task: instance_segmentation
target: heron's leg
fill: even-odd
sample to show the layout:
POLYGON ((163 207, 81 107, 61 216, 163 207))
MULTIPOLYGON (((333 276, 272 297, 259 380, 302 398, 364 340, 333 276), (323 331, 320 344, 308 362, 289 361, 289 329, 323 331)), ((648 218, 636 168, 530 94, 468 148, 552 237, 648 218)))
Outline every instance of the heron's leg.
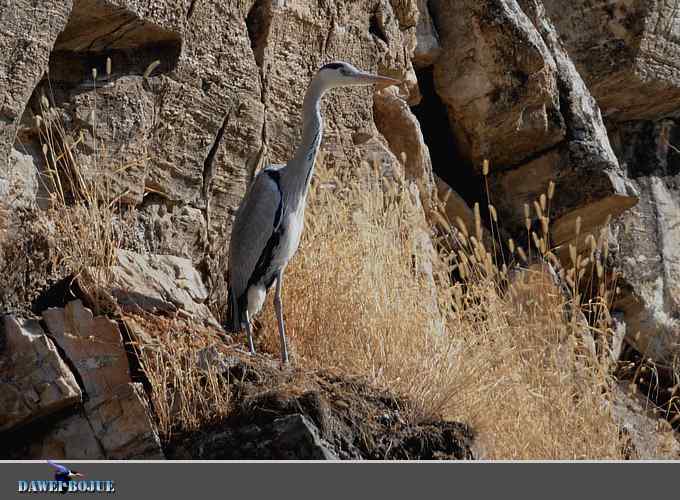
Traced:
POLYGON ((252 328, 251 326, 249 314, 247 310, 245 312, 246 325, 246 329, 248 341, 249 345, 250 353, 254 355, 255 354, 255 350, 253 341, 252 328))
POLYGON ((275 299, 274 301, 278 322, 280 336, 281 352, 282 362, 287 365, 288 362, 288 354, 283 315, 283 310, 281 294, 282 286, 282 280, 283 272, 279 271, 277 278, 275 299))

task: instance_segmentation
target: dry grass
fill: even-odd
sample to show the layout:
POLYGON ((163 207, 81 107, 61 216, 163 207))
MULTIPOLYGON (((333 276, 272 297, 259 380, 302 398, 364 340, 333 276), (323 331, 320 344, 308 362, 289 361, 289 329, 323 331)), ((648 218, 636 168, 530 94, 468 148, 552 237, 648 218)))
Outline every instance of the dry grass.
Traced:
POLYGON ((129 317, 125 320, 131 331, 137 332, 138 338, 134 339, 142 368, 151 386, 151 399, 160 435, 164 442, 169 441, 175 431, 195 431, 227 415, 230 408, 230 383, 222 374, 218 362, 220 358, 234 355, 215 332, 181 319, 159 317, 148 314, 143 316, 129 317))
MULTIPOLYGON (((91 298, 96 313, 100 313, 100 303, 105 304, 107 300, 100 300, 100 293, 105 294, 111 279, 110 269, 116 260, 116 252, 122 245, 123 232, 119 228, 129 223, 122 214, 118 195, 111 190, 112 177, 135 165, 116 166, 107 156, 105 147, 96 136, 96 123, 92 129, 95 154, 87 160, 79 152, 78 147, 84 140, 83 132, 70 132, 65 129, 59 110, 50 106, 49 100, 44 96, 40 99, 40 113, 36 118, 45 166, 40 178, 48 197, 48 207, 41 215, 42 222, 50 228, 51 244, 54 254, 55 266, 65 269, 79 279, 79 284, 91 298)), ((96 109, 92 108, 91 115, 96 117, 96 109)), ((129 211, 126 217, 135 217, 129 211)))
MULTIPOLYGON (((424 277, 414 272, 411 248, 414 228, 423 221, 408 194, 394 190, 386 193, 377 189, 367 192, 367 187, 342 179, 333 178, 320 168, 310 194, 304 241, 284 280, 284 305, 291 347, 296 365, 309 369, 336 368, 346 373, 363 375, 382 386, 409 395, 415 404, 410 410, 414 418, 424 418, 439 413, 456 392, 459 381, 459 357, 455 344, 444 337, 433 334, 431 309, 424 303, 431 291, 424 277)), ((272 353, 278 352, 277 329, 273 309, 270 304, 261 316, 266 333, 265 346, 272 353)))
MULTIPOLYGON (((411 399, 410 418, 425 419, 441 415, 470 423, 478 430, 483 459, 543 459, 622 458, 619 432, 605 405, 609 385, 607 355, 591 354, 583 340, 593 334, 577 317, 583 305, 572 299, 569 304, 544 264, 529 272, 512 273, 516 263, 503 266, 477 242, 483 239, 449 228, 441 247, 461 250, 456 254, 444 254, 453 270, 465 274, 462 283, 452 284, 447 273, 438 276, 440 307, 446 319, 447 331, 437 334, 432 331, 432 310, 426 298, 432 293, 427 281, 415 271, 412 254, 414 227, 424 221, 406 188, 395 184, 384 191, 367 189, 348 179, 338 178, 320 168, 310 194, 306 228, 300 250, 285 276, 284 303, 288 330, 296 364, 306 368, 332 367, 348 373, 364 375, 378 385, 391 388, 411 399)), ((276 354, 278 347, 273 309, 270 303, 262 315, 265 348, 276 354)), ((604 302, 602 309, 591 305, 589 313, 604 317, 604 302)), ((579 289, 578 274, 569 282, 573 291, 579 289)), ((569 270, 558 270, 566 280, 569 270)), ((483 231, 479 223, 475 233, 483 231)))

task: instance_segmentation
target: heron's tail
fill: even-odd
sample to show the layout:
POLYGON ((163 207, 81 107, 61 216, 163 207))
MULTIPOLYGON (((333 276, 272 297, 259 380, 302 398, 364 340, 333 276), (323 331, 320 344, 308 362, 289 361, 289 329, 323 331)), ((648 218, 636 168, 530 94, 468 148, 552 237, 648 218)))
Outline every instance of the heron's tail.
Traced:
POLYGON ((241 331, 241 326, 244 320, 242 317, 242 312, 238 300, 230 285, 228 291, 228 300, 227 319, 224 327, 227 332, 234 333, 241 331))

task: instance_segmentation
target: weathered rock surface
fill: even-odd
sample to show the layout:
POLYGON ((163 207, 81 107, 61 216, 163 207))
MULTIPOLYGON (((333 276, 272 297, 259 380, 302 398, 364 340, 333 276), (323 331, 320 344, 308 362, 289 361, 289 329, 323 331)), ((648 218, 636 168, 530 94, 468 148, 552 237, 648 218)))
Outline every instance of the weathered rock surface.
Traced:
POLYGON ((9 315, 2 318, 0 330, 0 433, 56 413, 74 406, 81 401, 82 394, 74 375, 61 358, 53 342, 45 333, 37 320, 21 320, 9 315))
POLYGON ((566 133, 564 120, 561 116, 557 83, 557 69, 553 58, 540 35, 515 0, 496 0, 451 2, 443 0, 432 0, 429 4, 438 27, 442 50, 434 68, 436 90, 448 108, 451 125, 462 153, 477 167, 486 159, 499 168, 517 165, 529 157, 562 141, 566 133))
POLYGON ((543 0, 548 14, 557 26, 561 37, 576 65, 607 117, 619 121, 660 118, 665 114, 679 109, 678 100, 680 96, 680 46, 677 39, 677 24, 679 3, 675 0, 665 1, 635 0, 613 0, 604 2, 589 0, 575 0, 566 9, 563 0, 543 0))
POLYGON ((410 109, 407 102, 401 97, 395 89, 390 88, 374 94, 374 117, 377 128, 387 141, 390 149, 397 157, 405 159, 403 167, 405 179, 418 185, 421 199, 427 210, 431 207, 434 188, 434 183, 429 150, 425 143, 419 122, 410 109))
POLYGON ((31 145, 26 145, 21 151, 14 149, 11 150, 7 166, 7 171, 2 175, 7 177, 4 179, 0 178, 0 197, 4 197, 4 204, 10 205, 14 208, 33 208, 38 198, 38 193, 41 187, 39 182, 38 171, 36 165, 36 150, 30 151, 31 145))
MULTIPOLYGON (((85 125, 85 141, 79 149, 82 161, 91 165, 97 162, 110 177, 111 189, 129 203, 137 205, 142 203, 205 209, 209 198, 214 209, 214 228, 228 225, 230 212, 242 195, 249 162, 259 151, 263 113, 260 85, 246 27, 247 6, 206 1, 196 5, 190 15, 185 1, 163 0, 150 5, 135 0, 105 1, 77 0, 74 5, 68 25, 57 41, 50 61, 51 99, 67 121, 67 131, 75 134, 85 125), (102 151, 94 145, 94 136, 107 147, 106 158, 96 158, 102 151), (142 75, 155 60, 161 62, 145 80, 142 75), (106 73, 106 59, 111 58, 111 76, 106 73), (96 82, 92 79, 91 68, 98 69, 96 82)), ((208 222, 202 218, 194 220, 206 231, 208 222)), ((188 251, 202 248, 204 241, 188 251)))
POLYGON ((188 259, 168 255, 142 254, 121 250, 117 254, 117 263, 112 269, 111 293, 123 310, 130 312, 145 311, 156 314, 174 314, 180 311, 198 321, 213 324, 218 324, 206 304, 208 291, 201 277, 188 259))
MULTIPOLYGON (((137 0, 78 0, 62 3, 48 24, 43 23, 39 9, 22 9, 8 3, 2 18, 10 33, 36 33, 40 53, 20 61, 26 77, 12 79, 12 125, 2 129, 0 191, 29 194, 42 160, 34 117, 44 112, 41 105, 43 95, 76 146, 76 157, 87 177, 105 180, 107 191, 122 202, 138 208, 138 227, 144 247, 155 253, 176 255, 203 262, 212 277, 225 265, 218 256, 228 245, 230 223, 249 177, 263 161, 281 162, 290 157, 300 135, 302 97, 310 78, 322 63, 344 58, 361 67, 404 79, 401 97, 408 102, 417 97, 417 85, 410 57, 416 46, 417 0, 390 2, 379 0, 313 5, 305 1, 276 2, 264 0, 242 2, 159 0, 151 4, 137 0), (14 146, 13 162, 21 167, 19 179, 4 174, 4 164, 14 146), (75 141, 82 131, 83 141, 75 141)), ((356 88, 331 92, 325 99, 326 130, 323 148, 327 163, 345 168, 358 166, 361 160, 378 161, 388 173, 401 169, 398 158, 374 124, 371 88, 356 88)), ((21 53, 21 38, 6 38, 9 55, 21 53)), ((0 66, 8 76, 16 65, 14 57, 0 57, 0 66)), ((409 171, 429 165, 415 157, 409 160, 409 171)), ((431 183, 430 173, 426 171, 421 184, 431 183)), ((216 278, 210 287, 222 286, 216 278)), ((139 241, 127 246, 139 249, 139 241)))
POLYGON ((83 382, 86 394, 90 398, 106 395, 118 386, 130 382, 129 366, 121 335, 116 322, 102 316, 96 316, 79 301, 68 302, 65 308, 50 308, 43 312, 43 319, 49 332, 73 364, 83 382))
MULTIPOLYGON (((121 252, 114 273, 114 295, 124 313, 177 315, 211 325, 216 323, 206 303, 224 295, 221 279, 232 217, 250 176, 263 163, 289 159, 300 135, 300 108, 308 80, 321 64, 338 58, 404 80, 401 86, 376 93, 367 88, 339 89, 325 97, 326 133, 323 148, 327 164, 347 170, 367 161, 385 175, 404 179, 426 215, 435 189, 444 197, 448 218, 460 217, 472 229, 471 203, 488 201, 468 178, 460 179, 462 198, 431 177, 433 158, 444 159, 433 167, 448 178, 475 177, 483 159, 491 159, 489 186, 504 227, 514 236, 524 233, 524 203, 535 201, 553 179, 558 185, 550 209, 552 246, 574 242, 575 219, 580 216, 582 235, 595 231, 606 220, 641 202, 617 221, 618 254, 624 273, 616 314, 625 321, 616 331, 644 355, 669 364, 680 342, 680 226, 678 134, 674 116, 680 108, 680 50, 676 40, 679 0, 575 0, 568 9, 559 0, 366 0, 310 1, 133 0, 0 1, 0 311, 44 312, 39 295, 65 273, 51 243, 53 228, 37 223, 37 208, 45 206, 44 165, 35 120, 44 97, 72 140, 84 133, 75 153, 87 176, 104 180, 108 191, 122 203, 138 209, 128 248, 157 255, 121 252), (419 122, 409 108, 421 99, 414 67, 434 78, 431 91, 442 101, 457 151, 429 153, 419 122), (603 108, 610 130, 605 129, 599 108, 603 108), (191 262, 204 272, 205 286, 191 262)), ((44 320, 59 349, 35 321, 5 320, 5 345, 0 350, 0 431, 27 425, 32 431, 53 418, 17 456, 88 458, 150 458, 163 456, 143 390, 133 382, 118 323, 94 316, 78 302, 45 312, 44 320)), ((278 389, 263 395, 241 386, 250 397, 225 424, 177 445, 175 456, 252 458, 385 458, 469 456, 468 436, 458 424, 406 425, 393 405, 360 384, 351 386, 323 375, 315 388, 295 397, 278 389), (325 390, 329 387, 358 396, 347 408, 325 390), (357 392, 372 401, 368 412, 357 392)), ((436 257, 425 223, 415 230, 414 267, 434 284, 436 257)), ((635 423, 628 432, 632 440, 649 441, 635 423)), ((441 331, 435 295, 425 298, 441 331)), ((652 457, 654 452, 636 443, 634 457, 652 457)), ((218 359, 226 371, 238 370, 232 359, 218 359)), ((206 350, 201 361, 210 363, 214 352, 206 350)))
POLYGON ((216 433, 209 438, 197 444, 195 451, 199 456, 212 457, 224 459, 231 458, 235 459, 248 457, 252 459, 302 460, 338 460, 337 456, 331 450, 331 446, 319 437, 319 432, 309 418, 302 414, 294 414, 273 419, 271 423, 260 426, 252 425, 234 430, 228 430, 216 433))
POLYGON ((538 0, 521 0, 520 4, 536 27, 555 62, 556 72, 556 82, 560 99, 560 112, 564 119, 566 130, 564 140, 553 149, 517 169, 492 175, 492 194, 503 216, 503 220, 515 234, 520 234, 524 221, 524 203, 531 204, 547 191, 549 183, 552 179, 556 183, 555 197, 552 202, 550 215, 552 220, 551 235, 553 245, 561 245, 574 239, 575 220, 581 216, 583 233, 593 232, 606 221, 608 216, 615 216, 637 203, 637 191, 625 177, 611 148, 598 106, 561 45, 557 33, 538 0))
POLYGON ((54 238, 55 232, 54 224, 39 216, 37 211, 26 208, 13 209, 4 205, 5 198, 0 197, 0 314, 15 313, 19 316, 26 316, 32 312, 33 305, 39 298, 42 292, 49 288, 59 278, 68 273, 58 261, 54 238))
MULTIPOLYGON (((405 87, 416 88, 415 76, 404 45, 415 45, 415 30, 417 12, 415 0, 400 2, 374 1, 367 2, 341 1, 326 5, 295 0, 288 2, 256 2, 250 14, 249 23, 255 56, 263 82, 263 100, 267 112, 263 132, 268 149, 267 156, 272 163, 280 163, 291 157, 300 136, 302 102, 309 78, 324 61, 340 59, 350 61, 358 67, 405 79, 405 87)), ((385 156, 386 144, 374 126, 371 102, 372 88, 332 90, 325 98, 321 109, 328 119, 322 148, 326 152, 325 159, 328 164, 345 168, 358 165, 359 161, 376 158, 381 161, 392 162, 394 157, 385 156)))
POLYGON ((57 459, 111 459, 115 460, 132 459, 164 459, 159 439, 149 422, 148 409, 143 390, 139 384, 124 384, 115 388, 104 397, 94 398, 87 401, 77 413, 55 422, 48 428, 39 429, 28 437, 24 435, 22 439, 14 439, 10 441, 9 458, 43 458, 47 456, 57 459))
POLYGON ((42 1, 32 0, 18 5, 12 0, 1 0, 0 5, 0 50, 2 54, 0 58, 0 141, 0 181, 8 177, 8 166, 6 162, 14 145, 17 130, 26 104, 34 89, 46 70, 51 51, 57 37, 66 25, 72 6, 72 0, 52 0, 42 1))
POLYGON ((623 312, 627 327, 627 338, 642 355, 670 364, 679 351, 680 339, 680 239, 680 155, 673 145, 680 131, 674 120, 662 120, 657 122, 631 122, 618 125, 611 133, 615 149, 628 173, 640 191, 640 202, 616 221, 616 230, 618 238, 618 259, 623 275, 620 284, 622 292, 614 307, 623 312))

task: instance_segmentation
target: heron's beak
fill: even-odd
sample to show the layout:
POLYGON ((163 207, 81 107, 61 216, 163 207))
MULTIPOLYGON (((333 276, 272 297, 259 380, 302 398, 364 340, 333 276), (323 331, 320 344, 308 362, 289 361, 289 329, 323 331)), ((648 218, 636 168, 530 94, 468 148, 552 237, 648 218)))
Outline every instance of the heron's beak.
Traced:
POLYGON ((376 85, 380 88, 384 88, 393 85, 403 83, 399 80, 388 77, 367 73, 362 73, 358 77, 360 82, 363 84, 372 85, 376 85))
POLYGON ((71 474, 76 477, 84 477, 84 475, 80 473, 74 472, 71 474))

